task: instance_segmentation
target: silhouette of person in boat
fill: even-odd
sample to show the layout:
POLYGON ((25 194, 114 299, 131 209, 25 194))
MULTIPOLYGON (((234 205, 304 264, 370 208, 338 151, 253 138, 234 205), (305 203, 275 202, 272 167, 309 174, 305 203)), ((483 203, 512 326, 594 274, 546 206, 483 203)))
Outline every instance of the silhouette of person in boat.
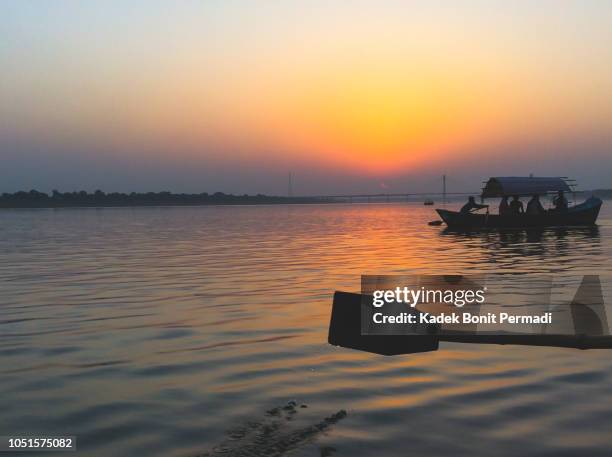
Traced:
POLYGON ((559 211, 567 211, 568 209, 568 202, 564 195, 564 192, 561 190, 559 190, 557 196, 553 199, 554 209, 554 210, 559 211))
POLYGON ((500 203, 499 208, 499 215, 508 215, 510 212, 510 208, 508 200, 508 196, 503 196, 500 203))
POLYGON ((464 214, 468 214, 475 210, 486 208, 490 205, 476 203, 474 196, 470 196, 467 203, 461 208, 460 213, 464 214))
POLYGON ((526 214, 533 215, 545 214, 545 210, 539 199, 539 195, 535 194, 534 194, 529 202, 528 202, 526 210, 526 214))
POLYGON ((514 195, 512 201, 510 202, 509 209, 510 209, 509 213, 513 215, 518 215, 524 213, 524 206, 522 202, 520 200, 518 195, 514 195))

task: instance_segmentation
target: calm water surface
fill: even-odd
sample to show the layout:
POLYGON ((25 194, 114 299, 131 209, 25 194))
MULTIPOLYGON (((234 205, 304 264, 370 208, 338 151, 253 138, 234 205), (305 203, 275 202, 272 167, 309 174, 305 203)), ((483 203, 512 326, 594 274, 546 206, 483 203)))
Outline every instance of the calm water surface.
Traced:
POLYGON ((333 290, 358 291, 361 273, 506 273, 612 274, 612 206, 606 201, 597 229, 467 235, 445 233, 442 228, 425 225, 434 218, 432 208, 414 204, 39 210, 1 211, 0 219, 0 434, 78 435, 79 456, 188 456, 258 449, 260 442, 276 443, 276 454, 357 456, 384 455, 488 456, 495 455, 610 455, 612 451, 612 351, 582 351, 550 348, 444 344, 438 352, 388 358, 329 346, 326 342, 333 290), (293 400, 308 405, 293 414, 270 415, 265 412, 293 400), (332 424, 320 421, 342 409, 349 414, 332 424), (327 424, 322 433, 309 433, 313 424, 327 424))

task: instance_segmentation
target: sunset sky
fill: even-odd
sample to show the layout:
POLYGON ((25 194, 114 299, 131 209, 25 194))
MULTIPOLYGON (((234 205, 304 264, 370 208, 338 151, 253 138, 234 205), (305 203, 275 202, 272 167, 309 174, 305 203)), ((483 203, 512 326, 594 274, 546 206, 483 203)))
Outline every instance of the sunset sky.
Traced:
POLYGON ((305 1, 17 1, 2 2, 0 18, 0 192, 28 189, 131 191, 157 190, 284 194, 287 190, 287 173, 294 172, 296 194, 439 190, 439 176, 446 172, 455 191, 477 189, 483 179, 493 175, 559 175, 576 177, 583 188, 612 186, 612 2, 566 1, 305 1))

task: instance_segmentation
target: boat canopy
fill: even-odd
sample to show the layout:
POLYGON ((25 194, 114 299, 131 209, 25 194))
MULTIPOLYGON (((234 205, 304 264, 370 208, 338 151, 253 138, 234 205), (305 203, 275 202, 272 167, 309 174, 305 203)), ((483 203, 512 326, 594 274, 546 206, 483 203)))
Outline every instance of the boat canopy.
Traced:
POLYGON ((560 191, 571 192, 571 189, 564 178, 558 177, 491 177, 486 183, 481 194, 482 198, 492 198, 515 195, 522 196, 560 191))

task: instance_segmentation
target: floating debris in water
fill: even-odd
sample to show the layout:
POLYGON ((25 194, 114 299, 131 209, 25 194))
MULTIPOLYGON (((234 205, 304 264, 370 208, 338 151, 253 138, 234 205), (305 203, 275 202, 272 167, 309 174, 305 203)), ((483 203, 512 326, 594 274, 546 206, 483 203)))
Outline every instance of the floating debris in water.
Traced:
POLYGON ((266 413, 267 415, 272 416, 279 416, 281 412, 281 408, 280 407, 276 407, 266 411, 266 413))
POLYGON ((282 408, 286 411, 290 411, 294 409, 297 405, 297 402, 292 400, 293 401, 290 401, 282 408))
MULTIPOLYGON (((276 407, 266 411, 267 418, 260 422, 256 421, 250 421, 243 425, 227 432, 227 439, 213 447, 211 451, 199 455, 196 457, 212 457, 222 455, 226 457, 280 457, 293 450, 311 441, 347 416, 346 410, 341 410, 311 425, 291 430, 289 422, 298 411, 294 408, 299 404, 295 401, 291 401, 281 407, 276 407)), ((321 457, 329 457, 337 450, 330 446, 322 446, 320 450, 321 457)), ((307 404, 301 404, 300 408, 306 408, 307 404)))
POLYGON ((337 449, 331 446, 324 446, 320 448, 320 456, 323 457, 328 457, 332 455, 333 453, 337 451, 337 449))

